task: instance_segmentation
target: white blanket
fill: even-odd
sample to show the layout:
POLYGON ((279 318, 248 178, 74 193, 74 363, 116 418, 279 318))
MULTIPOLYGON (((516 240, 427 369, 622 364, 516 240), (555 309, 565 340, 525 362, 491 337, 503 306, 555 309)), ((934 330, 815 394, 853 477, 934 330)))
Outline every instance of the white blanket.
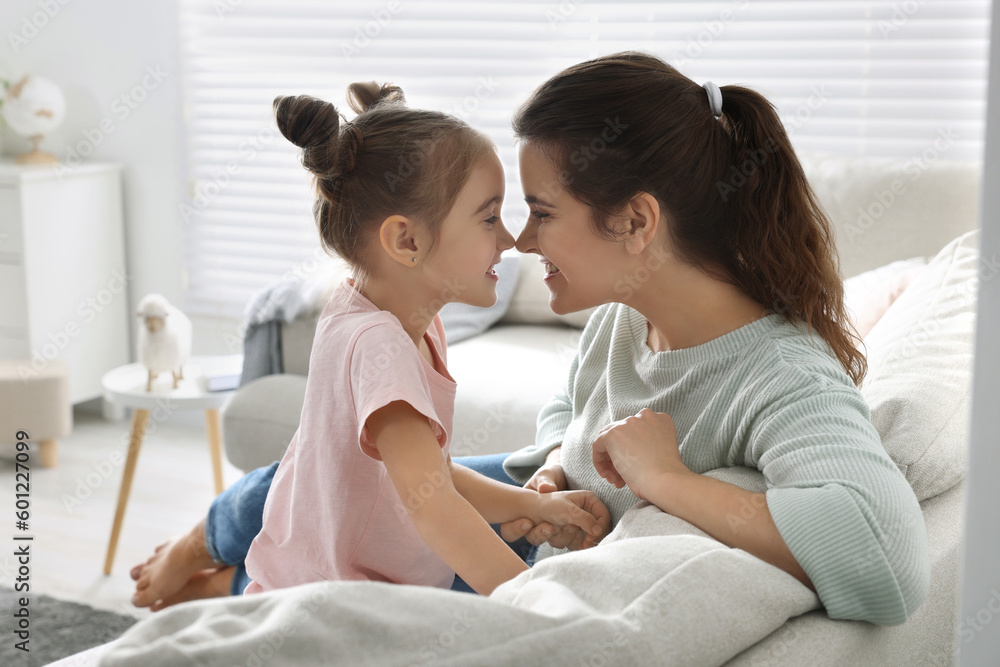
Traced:
MULTIPOLYGON (((627 512, 617 527, 598 547, 547 559, 484 597, 438 589, 367 582, 327 582, 251 596, 188 603, 168 609, 134 626, 104 654, 101 665, 276 665, 326 664, 365 665, 455 664, 720 665, 771 634, 789 619, 821 606, 815 594, 788 574, 743 551, 726 547, 696 528, 643 502, 627 512)), ((711 475, 746 487, 763 489, 759 472, 732 468, 711 475)))

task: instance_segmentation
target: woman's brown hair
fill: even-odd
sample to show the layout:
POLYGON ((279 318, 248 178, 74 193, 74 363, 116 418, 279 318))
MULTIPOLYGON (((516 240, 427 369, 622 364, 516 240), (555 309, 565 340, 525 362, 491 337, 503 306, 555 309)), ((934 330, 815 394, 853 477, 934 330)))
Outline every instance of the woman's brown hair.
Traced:
POLYGON ((348 103, 358 115, 348 123, 332 103, 306 95, 276 97, 273 103, 278 128, 289 141, 303 149, 302 165, 314 175, 315 198, 314 214, 324 249, 341 257, 354 268, 356 285, 363 286, 372 270, 367 248, 381 222, 393 214, 404 215, 425 226, 431 239, 428 253, 432 252, 439 226, 450 210, 477 162, 495 148, 491 140, 459 119, 440 112, 407 108, 402 90, 392 84, 352 83, 348 88, 348 103))
POLYGON ((553 160, 570 195, 593 208, 592 226, 604 238, 615 238, 614 219, 638 192, 653 194, 664 210, 670 242, 678 258, 741 289, 747 295, 794 324, 802 322, 826 341, 854 383, 860 385, 868 366, 856 344, 860 341, 846 315, 832 226, 811 189, 773 105, 762 95, 741 85, 720 86, 723 101, 721 117, 714 117, 706 90, 655 56, 633 51, 596 58, 565 69, 538 88, 516 114, 513 125, 515 136, 540 148, 553 160))

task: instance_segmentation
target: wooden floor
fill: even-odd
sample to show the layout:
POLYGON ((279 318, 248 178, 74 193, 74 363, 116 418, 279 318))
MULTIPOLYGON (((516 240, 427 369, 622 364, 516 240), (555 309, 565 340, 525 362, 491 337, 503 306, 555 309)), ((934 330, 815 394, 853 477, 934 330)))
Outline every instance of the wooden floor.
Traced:
MULTIPOLYGON (((87 603, 92 606, 141 617, 149 612, 135 609, 129 601, 135 585, 127 574, 131 566, 146 559, 157 544, 190 528, 207 511, 214 494, 207 435, 204 426, 150 419, 148 432, 142 446, 112 573, 107 577, 102 572, 124 465, 130 421, 105 421, 101 415, 76 408, 72 434, 59 442, 59 465, 55 468, 42 468, 37 450, 30 451, 30 529, 23 533, 15 528, 15 466, 13 445, 0 445, 0 574, 0 587, 13 588, 18 568, 14 555, 14 536, 31 535, 30 592, 87 603)), ((227 486, 243 474, 224 460, 224 481, 227 486)))

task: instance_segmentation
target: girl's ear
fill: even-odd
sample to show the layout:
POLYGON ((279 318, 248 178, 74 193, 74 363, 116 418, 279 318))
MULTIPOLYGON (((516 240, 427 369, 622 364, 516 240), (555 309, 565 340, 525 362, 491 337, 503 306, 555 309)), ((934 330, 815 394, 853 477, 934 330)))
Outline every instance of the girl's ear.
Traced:
POLYGON ((379 229, 379 240, 383 249, 389 257, 405 266, 416 266, 419 260, 420 252, 420 246, 417 239, 417 226, 413 220, 401 215, 392 215, 385 219, 379 229))
POLYGON ((640 254, 653 240, 659 226, 661 212, 659 203, 654 196, 644 192, 639 192, 626 206, 624 213, 626 224, 624 232, 625 249, 630 254, 640 254))

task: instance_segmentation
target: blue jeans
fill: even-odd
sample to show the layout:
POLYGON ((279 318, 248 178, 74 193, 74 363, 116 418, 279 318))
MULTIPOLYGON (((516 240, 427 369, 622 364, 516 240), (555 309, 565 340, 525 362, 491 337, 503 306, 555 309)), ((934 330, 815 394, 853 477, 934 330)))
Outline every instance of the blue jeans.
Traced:
MULTIPOLYGON (((231 595, 240 595, 251 581, 247 574, 244 562, 252 542, 261 529, 264 503, 278 463, 257 469, 249 473, 225 490, 212 502, 206 521, 205 535, 208 552, 217 563, 236 566, 231 586, 231 595)), ((498 454, 469 457, 457 457, 453 461, 492 479, 508 484, 520 486, 504 472, 502 465, 508 454, 498 454)), ((508 544, 529 566, 534 560, 536 547, 523 538, 508 544)), ((457 591, 474 592, 457 574, 452 589, 457 591)), ((492 526, 499 536, 499 523, 492 526)))

